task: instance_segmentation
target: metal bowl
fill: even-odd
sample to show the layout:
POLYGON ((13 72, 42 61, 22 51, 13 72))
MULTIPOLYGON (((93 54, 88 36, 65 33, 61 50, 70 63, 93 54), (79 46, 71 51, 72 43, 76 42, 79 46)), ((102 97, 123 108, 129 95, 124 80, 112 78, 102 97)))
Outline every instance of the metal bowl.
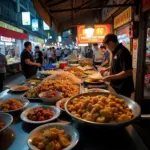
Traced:
POLYGON ((69 99, 65 104, 65 109, 68 114, 76 121, 79 123, 93 126, 102 127, 124 127, 132 123, 139 117, 141 113, 141 109, 139 105, 135 102, 129 98, 126 97, 115 93, 112 93, 112 95, 117 96, 115 97, 121 98, 125 100, 125 104, 129 105, 128 106, 132 111, 133 115, 134 115, 132 119, 124 122, 116 123, 100 123, 88 121, 80 118, 78 118, 73 115, 68 111, 67 106, 72 100, 81 96, 90 96, 103 95, 101 94, 105 95, 109 95, 110 93, 111 92, 104 90, 106 91, 96 92, 90 93, 86 93, 80 94, 76 96, 69 99))
POLYGON ((58 107, 52 106, 44 105, 40 105, 38 106, 29 108, 22 112, 20 116, 22 118, 20 119, 27 123, 36 124, 42 124, 47 123, 53 121, 59 117, 60 113, 60 109, 56 108, 58 107), (27 117, 28 113, 32 111, 34 109, 38 107, 46 107, 51 109, 53 113, 54 114, 52 118, 46 120, 40 121, 33 121, 28 119, 27 117))
POLYGON ((13 121, 13 117, 9 114, 5 113, 0 113, 0 122, 1 120, 4 124, 4 128, 0 129, 0 133, 1 132, 10 126, 13 121))
POLYGON ((31 148, 29 149, 36 150, 40 150, 34 146, 33 144, 32 146, 32 141, 33 137, 37 136, 40 133, 44 130, 51 128, 55 128, 62 129, 66 132, 65 133, 71 137, 70 139, 71 141, 69 146, 63 149, 64 150, 69 150, 73 149, 74 146, 78 143, 79 139, 79 134, 78 132, 73 126, 62 123, 51 123, 47 124, 40 126, 35 129, 30 133, 27 141, 28 145, 31 148))
POLYGON ((23 111, 29 104, 30 103, 29 100, 25 99, 27 98, 21 97, 20 99, 18 98, 10 98, 2 100, 1 102, 4 102, 10 99, 15 99, 19 101, 24 104, 23 107, 20 108, 15 110, 4 111, 0 111, 0 113, 3 112, 13 114, 23 111))
POLYGON ((69 98, 64 98, 60 100, 56 103, 56 107, 58 107, 61 111, 65 111, 66 110, 61 107, 61 103, 64 103, 64 107, 66 102, 69 98))

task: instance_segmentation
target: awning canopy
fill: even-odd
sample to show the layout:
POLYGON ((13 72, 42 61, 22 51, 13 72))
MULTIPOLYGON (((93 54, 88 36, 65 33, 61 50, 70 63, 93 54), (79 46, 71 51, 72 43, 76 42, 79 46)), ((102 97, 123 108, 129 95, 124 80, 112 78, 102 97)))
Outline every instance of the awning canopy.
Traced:
POLYGON ((4 28, 0 27, 0 36, 4 36, 17 39, 24 40, 28 40, 28 35, 24 33, 21 33, 17 32, 4 28))
POLYGON ((33 0, 33 3, 36 10, 46 23, 50 26, 52 26, 52 22, 53 22, 53 26, 56 32, 59 33, 70 28, 74 27, 79 24, 92 23, 96 23, 100 21, 101 8, 99 9, 94 9, 94 7, 100 7, 108 2, 108 0, 33 0))

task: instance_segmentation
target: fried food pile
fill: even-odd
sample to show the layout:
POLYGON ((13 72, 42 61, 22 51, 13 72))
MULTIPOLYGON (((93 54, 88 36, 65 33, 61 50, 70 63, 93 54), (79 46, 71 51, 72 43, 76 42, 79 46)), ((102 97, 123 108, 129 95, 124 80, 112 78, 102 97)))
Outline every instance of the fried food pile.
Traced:
POLYGON ((37 98, 39 94, 40 93, 45 91, 54 90, 62 92, 62 98, 64 98, 74 96, 78 94, 79 92, 79 86, 77 85, 72 84, 69 80, 43 80, 38 86, 34 87, 27 92, 25 96, 29 98, 37 98))
POLYGON ((72 100, 67 106, 68 111, 72 113, 75 117, 83 119, 88 121, 100 123, 117 123, 127 121, 133 118, 133 114, 131 110, 125 103, 123 99, 120 99, 110 94, 108 97, 104 95, 90 96, 81 96, 72 100))

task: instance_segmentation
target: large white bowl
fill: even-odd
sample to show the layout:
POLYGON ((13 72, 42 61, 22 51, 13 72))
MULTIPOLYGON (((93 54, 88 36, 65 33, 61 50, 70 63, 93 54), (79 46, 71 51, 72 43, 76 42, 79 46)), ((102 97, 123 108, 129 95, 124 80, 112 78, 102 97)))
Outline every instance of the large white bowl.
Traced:
POLYGON ((40 105, 38 106, 29 108, 22 112, 20 116, 23 121, 28 123, 35 124, 41 124, 50 122, 58 118, 60 114, 60 109, 56 108, 58 107, 52 106, 44 105, 40 105), (32 111, 34 109, 38 107, 47 107, 51 109, 53 113, 53 117, 49 119, 41 121, 33 121, 28 119, 27 117, 28 113, 32 111))
MULTIPOLYGON (((25 99, 27 98, 22 97, 20 98, 13 98, 15 99, 19 101, 24 104, 23 107, 19 108, 15 110, 3 111, 0 110, 0 114, 1 112, 10 113, 12 114, 20 112, 26 108, 29 104, 30 103, 29 100, 25 99)), ((8 98, 8 99, 1 100, 1 102, 4 102, 10 99, 14 99, 12 98, 8 98)))
POLYGON ((31 132, 30 133, 27 141, 28 145, 31 148, 29 149, 36 150, 40 150, 37 148, 33 145, 32 146, 32 141, 33 137, 37 136, 40 133, 44 130, 55 127, 61 129, 63 129, 67 135, 68 134, 71 138, 71 144, 67 147, 62 150, 70 150, 78 143, 79 139, 79 134, 78 132, 73 126, 62 123, 48 123, 50 124, 46 124, 38 127, 31 132))
POLYGON ((0 129, 0 133, 1 132, 10 126, 13 121, 13 119, 12 115, 11 115, 7 113, 0 113, 0 121, 4 122, 4 128, 0 129))
POLYGON ((48 91, 44 92, 43 92, 39 94, 40 99, 45 103, 48 104, 53 104, 57 102, 57 101, 61 99, 62 92, 54 91, 57 92, 58 96, 53 97, 49 98, 48 97, 46 98, 42 96, 44 94, 50 92, 48 91))

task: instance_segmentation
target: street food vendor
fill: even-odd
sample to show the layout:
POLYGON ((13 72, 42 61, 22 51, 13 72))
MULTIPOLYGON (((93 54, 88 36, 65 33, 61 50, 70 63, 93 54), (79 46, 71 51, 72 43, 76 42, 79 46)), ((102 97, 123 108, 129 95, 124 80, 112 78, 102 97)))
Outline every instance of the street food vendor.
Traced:
POLYGON ((112 59, 111 66, 107 68, 102 68, 101 71, 102 74, 106 71, 110 70, 110 75, 105 77, 104 80, 106 81, 110 81, 110 83, 113 89, 119 94, 129 97, 131 97, 131 93, 135 92, 134 91, 134 87, 132 71, 132 58, 130 53, 129 50, 120 43, 119 43, 116 35, 112 34, 107 34, 109 35, 106 35, 103 42, 107 49, 109 49, 112 53, 112 59))
POLYGON ((24 75, 26 78, 27 79, 33 76, 34 75, 36 75, 37 67, 41 67, 41 65, 42 64, 33 62, 33 56, 31 54, 32 49, 32 45, 31 42, 28 41, 24 43, 24 45, 25 49, 22 51, 21 56, 21 61, 22 71, 24 75))

